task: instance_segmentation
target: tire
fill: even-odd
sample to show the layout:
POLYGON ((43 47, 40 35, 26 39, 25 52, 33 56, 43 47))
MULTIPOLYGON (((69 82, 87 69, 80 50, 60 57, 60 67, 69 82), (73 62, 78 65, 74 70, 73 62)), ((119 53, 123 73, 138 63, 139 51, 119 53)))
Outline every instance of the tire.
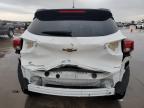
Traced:
POLYGON ((128 65, 122 79, 122 82, 118 82, 115 87, 115 95, 112 96, 113 99, 123 99, 126 93, 127 87, 129 82, 130 72, 129 66, 128 65))
POLYGON ((37 93, 29 91, 26 89, 21 91, 23 92, 23 93, 29 96, 36 96, 40 94, 37 93))
POLYGON ((28 91, 28 84, 29 84, 27 79, 23 77, 22 71, 21 68, 21 63, 19 59, 18 68, 18 79, 20 83, 21 89, 24 94, 31 96, 37 95, 39 94, 34 92, 28 91))
POLYGON ((11 29, 9 29, 8 34, 9 38, 13 38, 14 34, 14 31, 11 29))

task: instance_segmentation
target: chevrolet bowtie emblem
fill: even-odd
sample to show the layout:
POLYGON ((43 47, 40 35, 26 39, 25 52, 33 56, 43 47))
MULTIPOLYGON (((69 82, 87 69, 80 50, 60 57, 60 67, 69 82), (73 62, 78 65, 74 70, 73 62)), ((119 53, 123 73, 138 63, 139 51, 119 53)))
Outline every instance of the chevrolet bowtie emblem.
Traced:
POLYGON ((68 52, 74 52, 78 50, 76 49, 71 48, 68 48, 64 49, 61 50, 68 52))

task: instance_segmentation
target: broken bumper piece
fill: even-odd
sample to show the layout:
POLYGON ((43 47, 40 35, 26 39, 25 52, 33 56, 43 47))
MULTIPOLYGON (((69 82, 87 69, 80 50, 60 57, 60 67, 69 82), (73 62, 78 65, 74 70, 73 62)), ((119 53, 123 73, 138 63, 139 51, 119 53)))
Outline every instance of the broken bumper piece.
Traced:
POLYGON ((53 95, 62 96, 77 97, 87 97, 102 96, 107 96, 114 95, 115 91, 115 89, 113 88, 102 88, 86 89, 78 89, 62 88, 56 88, 52 87, 38 86, 33 84, 29 84, 28 86, 28 90, 30 91, 39 93, 44 94, 53 95))

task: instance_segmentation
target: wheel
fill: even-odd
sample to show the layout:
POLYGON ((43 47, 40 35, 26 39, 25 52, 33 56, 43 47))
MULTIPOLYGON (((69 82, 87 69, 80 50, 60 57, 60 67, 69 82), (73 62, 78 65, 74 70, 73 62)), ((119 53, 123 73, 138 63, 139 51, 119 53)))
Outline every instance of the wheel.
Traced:
POLYGON ((22 92, 27 95, 30 96, 36 96, 40 95, 40 94, 33 92, 27 90, 29 89, 25 89, 23 90, 22 88, 22 92))
POLYGON ((8 34, 9 38, 13 38, 14 34, 14 31, 11 29, 9 29, 8 34))
POLYGON ((123 99, 126 93, 127 87, 129 82, 130 70, 128 65, 122 79, 122 82, 118 82, 115 87, 115 95, 112 96, 113 99, 123 99))

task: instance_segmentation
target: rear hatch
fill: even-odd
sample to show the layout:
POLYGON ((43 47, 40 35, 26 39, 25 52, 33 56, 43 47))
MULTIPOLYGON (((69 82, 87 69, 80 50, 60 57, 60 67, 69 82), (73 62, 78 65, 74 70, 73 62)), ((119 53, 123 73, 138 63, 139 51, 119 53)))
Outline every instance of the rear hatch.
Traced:
POLYGON ((103 9, 95 10, 72 10, 40 10, 36 12, 35 17, 33 22, 25 33, 21 36, 23 39, 23 48, 21 52, 21 57, 22 65, 34 70, 38 70, 42 69, 47 70, 65 65, 70 65, 88 69, 93 70, 101 71, 116 72, 120 70, 121 65, 123 56, 121 48, 121 41, 125 38, 118 29, 115 23, 111 13, 107 10, 101 10, 103 9))

